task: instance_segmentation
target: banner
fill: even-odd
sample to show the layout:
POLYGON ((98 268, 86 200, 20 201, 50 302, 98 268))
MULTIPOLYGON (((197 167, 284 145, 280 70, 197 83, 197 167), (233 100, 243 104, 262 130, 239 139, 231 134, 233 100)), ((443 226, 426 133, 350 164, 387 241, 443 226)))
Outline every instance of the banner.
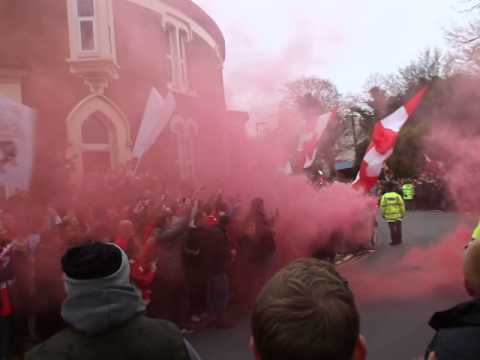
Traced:
POLYGON ((34 150, 34 134, 35 114, 33 110, 28 107, 4 97, 0 97, 0 185, 24 191, 29 191, 32 174, 34 150))
POLYGON ((376 124, 373 131, 372 139, 362 162, 356 179, 353 184, 354 187, 362 189, 367 193, 375 186, 387 160, 393 153, 396 142, 402 128, 413 113, 420 103, 427 90, 427 87, 423 88, 403 106, 376 124))
POLYGON ((318 116, 317 118, 306 123, 304 128, 300 136, 295 155, 293 160, 289 161, 281 171, 287 175, 291 175, 295 169, 307 169, 311 166, 315 160, 318 146, 327 127, 336 116, 336 110, 318 116))
POLYGON ((176 104, 174 96, 170 93, 164 98, 161 95, 155 88, 152 88, 146 105, 141 124, 134 147, 133 154, 137 159, 141 159, 146 152, 150 149, 166 126, 174 113, 176 108, 176 104))

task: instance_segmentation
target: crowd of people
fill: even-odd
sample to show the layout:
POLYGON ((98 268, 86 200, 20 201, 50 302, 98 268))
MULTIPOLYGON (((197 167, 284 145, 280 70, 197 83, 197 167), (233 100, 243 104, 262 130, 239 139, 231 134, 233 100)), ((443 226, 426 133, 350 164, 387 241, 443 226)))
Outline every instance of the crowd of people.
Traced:
MULTIPOLYGON (((275 223, 280 214, 276 211, 268 212, 261 197, 242 202, 239 196, 227 197, 221 189, 186 189, 171 191, 160 179, 147 175, 109 174, 90 178, 80 189, 72 190, 68 197, 59 196, 59 201, 42 203, 23 193, 2 201, 0 217, 0 360, 9 359, 11 354, 22 355, 30 349, 27 359, 161 358, 198 360, 200 356, 185 338, 185 334, 208 327, 227 328, 233 326, 236 316, 251 312, 252 350, 258 359, 366 359, 366 342, 359 333, 359 316, 353 295, 346 282, 334 269, 336 249, 326 246, 311 253, 315 257, 295 261, 270 278, 276 246, 275 223)), ((474 300, 448 312, 434 315, 430 324, 438 333, 428 348, 426 359, 477 359, 480 351, 473 342, 464 348, 460 344, 476 336, 478 329, 475 319, 478 301, 474 300), (469 348, 474 356, 462 355, 469 348)), ((392 181, 384 183, 384 198, 379 205, 388 223, 401 222, 405 214, 405 203, 411 202, 412 188, 406 186, 403 194, 392 181)), ((467 251, 465 272, 467 291, 475 298, 480 298, 480 243, 473 242, 467 251)), ((392 231, 392 244, 401 244, 401 236, 397 239, 392 231)), ((345 243, 333 234, 331 244, 345 243)))
MULTIPOLYGON (((31 345, 46 339, 65 326, 65 316, 61 309, 66 297, 61 260, 65 252, 86 244, 104 243, 114 244, 125 253, 129 263, 131 280, 141 294, 146 313, 153 318, 162 318, 176 324, 185 333, 211 326, 222 328, 231 327, 235 318, 251 307, 270 267, 271 260, 276 250, 274 226, 278 213, 267 214, 263 200, 259 197, 242 203, 238 197, 227 198, 222 190, 208 191, 204 189, 171 191, 156 177, 146 175, 111 174, 90 178, 81 189, 73 190, 68 198, 60 197, 61 201, 41 205, 25 193, 4 201, 1 207, 0 228, 0 359, 5 359, 8 353, 22 354, 31 345)), ((88 269, 94 271, 96 265, 89 264, 88 269)))
MULTIPOLYGON (((175 325, 162 319, 155 319, 145 315, 145 303, 131 281, 129 258, 117 244, 96 242, 69 249, 62 258, 61 263, 67 297, 62 306, 61 314, 68 326, 27 353, 26 360, 61 359, 152 359, 165 358, 177 360, 200 360, 200 356, 175 325)), ((367 343, 360 331, 360 315, 352 292, 347 281, 338 273, 333 264, 312 258, 304 258, 292 262, 273 276, 266 284, 256 299, 251 316, 251 349, 256 359, 263 360, 331 359, 340 360, 363 360, 367 358, 367 343)), ((433 339, 425 348, 425 360, 479 359, 480 347, 476 341, 480 328, 478 321, 480 292, 480 242, 476 241, 470 244, 466 251, 464 263, 464 281, 466 290, 472 299, 444 312, 435 313, 428 324, 436 331, 433 339)))

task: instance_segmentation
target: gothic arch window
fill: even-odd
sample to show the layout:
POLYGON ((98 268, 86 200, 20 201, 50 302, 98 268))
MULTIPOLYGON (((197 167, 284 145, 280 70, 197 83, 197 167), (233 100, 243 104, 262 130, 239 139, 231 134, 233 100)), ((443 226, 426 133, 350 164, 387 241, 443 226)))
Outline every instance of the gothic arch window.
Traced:
POLYGON ((69 146, 65 155, 75 161, 75 181, 81 181, 84 174, 88 173, 105 171, 109 169, 114 169, 131 159, 131 145, 129 121, 117 106, 109 99, 102 95, 92 95, 81 101, 70 113, 66 121, 69 146))
POLYGON ((109 134, 108 124, 108 120, 103 114, 99 112, 95 112, 86 119, 83 125, 82 130, 82 140, 84 144, 110 144, 111 139, 111 134, 109 134))
POLYGON ((85 119, 82 126, 82 163, 84 173, 91 173, 109 171, 112 167, 112 165, 116 163, 115 154, 112 150, 116 148, 115 143, 116 134, 111 122, 102 112, 95 112, 85 119))

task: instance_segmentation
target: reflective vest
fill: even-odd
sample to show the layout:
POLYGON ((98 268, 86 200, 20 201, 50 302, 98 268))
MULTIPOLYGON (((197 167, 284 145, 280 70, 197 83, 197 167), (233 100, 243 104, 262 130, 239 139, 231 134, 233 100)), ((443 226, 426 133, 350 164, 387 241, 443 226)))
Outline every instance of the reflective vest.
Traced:
POLYGON ((409 183, 402 185, 403 199, 406 200, 410 201, 414 199, 415 195, 415 188, 413 184, 409 183))
POLYGON ((381 212, 384 219, 389 222, 402 221, 405 215, 405 205, 403 200, 401 196, 397 193, 393 192, 390 192, 383 195, 380 202, 381 212))
POLYGON ((480 239, 480 222, 474 230, 472 235, 472 239, 473 241, 478 240, 480 239))

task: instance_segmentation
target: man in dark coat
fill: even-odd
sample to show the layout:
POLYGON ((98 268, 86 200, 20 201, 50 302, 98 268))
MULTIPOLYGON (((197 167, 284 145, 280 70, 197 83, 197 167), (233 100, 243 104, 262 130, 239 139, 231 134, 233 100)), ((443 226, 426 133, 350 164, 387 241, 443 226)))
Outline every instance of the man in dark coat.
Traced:
POLYGON ((425 357, 426 359, 434 352, 438 360, 469 360, 480 359, 480 343, 478 340, 480 337, 480 242, 472 242, 466 252, 464 263, 464 273, 466 290, 473 300, 458 305, 446 311, 435 313, 429 323, 436 333, 427 350, 425 357))
POLYGON ((195 360, 200 358, 175 326, 167 321, 147 318, 144 314, 145 307, 136 288, 129 283, 130 270, 127 256, 117 245, 95 243, 70 249, 62 259, 67 297, 62 307, 62 316, 69 327, 27 353, 26 360, 63 359, 75 360, 136 359, 134 360, 162 359, 195 360))
POLYGON ((205 242, 207 246, 204 246, 205 252, 204 256, 206 261, 207 281, 207 298, 209 317, 218 328, 228 328, 232 325, 226 320, 226 310, 229 298, 229 279, 227 274, 229 263, 231 259, 230 254, 230 245, 227 234, 228 217, 224 215, 220 217, 218 224, 210 228, 209 235, 205 242))

